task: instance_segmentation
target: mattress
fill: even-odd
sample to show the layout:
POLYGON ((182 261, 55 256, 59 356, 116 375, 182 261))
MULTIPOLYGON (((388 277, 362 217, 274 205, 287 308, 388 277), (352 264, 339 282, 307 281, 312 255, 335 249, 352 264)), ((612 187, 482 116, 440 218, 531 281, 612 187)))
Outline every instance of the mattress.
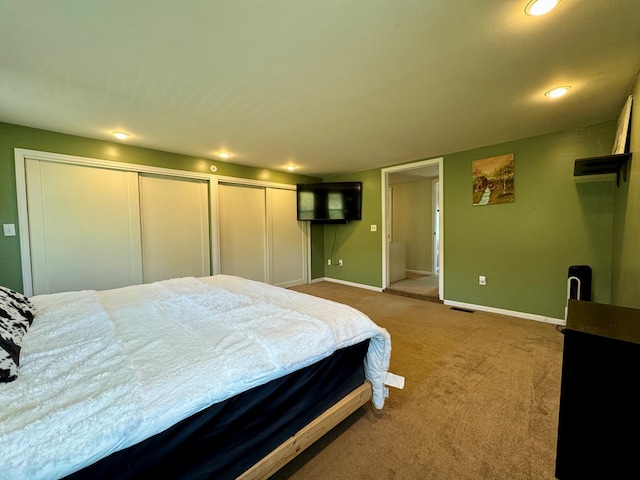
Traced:
POLYGON ((137 444, 117 452, 69 476, 64 480, 127 480, 153 478, 177 480, 196 480, 200 479, 233 480, 253 466, 348 394, 362 385, 364 381, 363 360, 368 347, 368 340, 359 344, 336 351, 332 355, 309 366, 215 404, 181 421, 164 431, 137 444))
POLYGON ((0 440, 3 450, 0 478, 60 479, 107 456, 153 437, 208 407, 302 369, 330 356, 338 350, 369 340, 364 366, 365 376, 373 384, 373 405, 381 409, 384 403, 384 379, 389 363, 391 345, 388 333, 363 314, 350 307, 289 290, 226 275, 177 279, 104 291, 69 292, 31 297, 38 314, 23 341, 19 379, 0 386, 0 440))

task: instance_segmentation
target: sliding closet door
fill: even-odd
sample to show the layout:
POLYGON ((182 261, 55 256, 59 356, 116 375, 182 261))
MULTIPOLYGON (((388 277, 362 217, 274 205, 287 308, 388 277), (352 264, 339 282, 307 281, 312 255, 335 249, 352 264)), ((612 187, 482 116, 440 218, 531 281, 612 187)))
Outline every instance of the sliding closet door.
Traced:
POLYGON ((307 249, 306 240, 302 222, 297 221, 296 198, 296 191, 272 188, 267 188, 268 231, 270 262, 270 284, 286 287, 306 283, 307 273, 306 275, 307 265, 305 253, 307 249))
POLYGON ((265 188, 257 187, 223 184, 218 185, 218 204, 220 247, 220 273, 234 275, 268 283, 266 247, 266 229, 265 188))
POLYGON ((192 276, 198 277, 210 275, 210 238, 208 182, 203 180, 142 174, 139 176, 143 263, 143 279, 144 283, 173 278, 192 276))
POLYGON ((29 230, 30 234, 33 294, 42 294, 73 290, 114 288, 141 282, 141 264, 137 173, 80 165, 25 159, 29 230))

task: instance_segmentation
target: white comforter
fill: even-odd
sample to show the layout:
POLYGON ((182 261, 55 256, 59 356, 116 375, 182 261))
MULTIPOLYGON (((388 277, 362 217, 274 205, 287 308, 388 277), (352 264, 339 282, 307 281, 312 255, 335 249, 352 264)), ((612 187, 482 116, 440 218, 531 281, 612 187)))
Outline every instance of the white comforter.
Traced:
POLYGON ((84 291, 35 296, 31 299, 38 312, 31 328, 24 338, 19 377, 15 382, 0 385, 0 479, 46 479, 59 478, 166 429, 176 422, 212 404, 311 364, 341 348, 371 338, 365 365, 366 375, 373 385, 373 404, 380 409, 384 402, 384 376, 388 368, 391 348, 389 334, 360 312, 347 306, 296 292, 226 275, 178 279, 105 291, 84 291))

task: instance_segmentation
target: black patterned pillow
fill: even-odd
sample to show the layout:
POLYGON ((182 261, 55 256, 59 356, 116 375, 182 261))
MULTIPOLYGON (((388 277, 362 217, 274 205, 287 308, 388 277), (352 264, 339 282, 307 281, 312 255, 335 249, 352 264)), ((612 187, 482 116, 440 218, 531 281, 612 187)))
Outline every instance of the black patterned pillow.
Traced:
POLYGON ((22 342, 22 338, 32 324, 35 313, 35 309, 27 297, 17 292, 5 287, 0 287, 0 382, 9 382, 15 380, 18 375, 19 358, 22 342))

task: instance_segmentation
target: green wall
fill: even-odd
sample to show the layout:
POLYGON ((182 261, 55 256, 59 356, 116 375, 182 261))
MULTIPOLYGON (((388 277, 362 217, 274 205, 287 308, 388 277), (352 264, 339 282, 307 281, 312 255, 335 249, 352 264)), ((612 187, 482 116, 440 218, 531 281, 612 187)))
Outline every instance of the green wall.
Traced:
MULTIPOLYGON (((615 182, 578 183, 573 178, 574 159, 609 154, 613 145, 615 121, 574 130, 535 137, 444 155, 444 174, 441 180, 444 190, 444 295, 447 300, 544 316, 556 319, 564 318, 567 272, 570 265, 590 265, 593 270, 593 301, 607 303, 611 301, 613 205, 615 182), (512 205, 472 206, 472 161, 509 153, 514 153, 516 198, 512 205), (487 276, 487 286, 478 285, 478 275, 487 276)), ((377 169, 326 179, 324 181, 363 181, 363 220, 338 227, 333 259, 344 259, 345 267, 326 266, 333 243, 334 226, 326 226, 324 234, 324 276, 376 287, 382 286, 381 257, 381 171, 377 169), (378 224, 378 232, 370 232, 370 224, 378 224)))
POLYGON ((324 276, 335 279, 378 287, 382 286, 382 270, 381 255, 382 249, 381 226, 381 175, 380 168, 347 175, 335 176, 324 180, 328 182, 357 181, 363 182, 362 203, 362 219, 358 221, 352 221, 347 224, 329 225, 324 225, 324 276), (343 260, 344 266, 340 267, 336 265, 328 266, 326 260, 330 258, 333 250, 333 261, 343 260), (378 228, 376 232, 371 232, 370 226, 375 224, 378 228))
MULTIPOLYGON (((454 301, 558 318, 564 317, 567 269, 570 265, 587 264, 593 268, 593 300, 602 303, 620 300, 632 305, 638 301, 637 289, 639 273, 638 232, 637 221, 640 190, 632 180, 640 175, 633 166, 630 181, 617 190, 612 182, 576 183, 573 177, 574 159, 611 153, 616 126, 613 122, 444 155, 444 211, 445 299, 454 301), (471 205, 471 161, 507 153, 514 153, 516 201, 512 204, 475 207, 471 205), (487 286, 478 286, 478 275, 487 275, 487 286), (613 243, 624 250, 612 259, 613 243)), ((0 223, 17 223, 17 211, 13 147, 22 148, 207 173, 212 162, 216 164, 220 175, 291 184, 319 180, 314 178, 141 148, 0 123, 0 223)), ((327 277, 375 287, 382 287, 381 169, 375 169, 323 179, 327 181, 363 181, 363 219, 344 225, 312 225, 312 278, 327 277), (333 260, 343 259, 344 267, 325 265, 333 249, 333 260), (370 225, 378 225, 378 232, 371 232, 370 225)), ((19 238, 0 236, 0 284, 20 290, 22 286, 19 238)), ((632 146, 639 146, 637 120, 632 135, 632 146)))
POLYGON ((630 143, 630 150, 634 156, 628 169, 628 179, 616 192, 614 206, 614 234, 612 304, 635 308, 640 308, 640 102, 640 76, 638 76, 631 93, 634 98, 632 113, 630 143))
MULTIPOLYGON (((213 160, 136 147, 120 143, 90 139, 4 123, 0 123, 0 224, 18 224, 14 154, 14 148, 20 148, 137 164, 204 173, 210 173, 209 166, 215 164, 218 168, 217 175, 288 184, 303 183, 321 180, 317 178, 265 169, 261 169, 213 160)), ((20 256, 19 237, 10 237, 0 236, 0 285, 22 291, 22 278, 20 256)))
POLYGON ((310 226, 311 246, 311 279, 315 279, 323 277, 325 276, 324 267, 324 227, 320 224, 313 224, 310 226))
POLYGON ((593 301, 609 304, 611 292, 611 265, 614 182, 578 183, 573 178, 574 159, 611 153, 615 128, 613 122, 562 133, 535 137, 448 155, 444 158, 444 267, 445 299, 450 300, 563 319, 567 288, 567 271, 570 265, 590 265, 593 270, 593 301), (512 153, 515 159, 515 203, 485 206, 472 206, 471 183, 472 161, 512 153), (487 276, 487 286, 478 285, 478 275, 487 276))

